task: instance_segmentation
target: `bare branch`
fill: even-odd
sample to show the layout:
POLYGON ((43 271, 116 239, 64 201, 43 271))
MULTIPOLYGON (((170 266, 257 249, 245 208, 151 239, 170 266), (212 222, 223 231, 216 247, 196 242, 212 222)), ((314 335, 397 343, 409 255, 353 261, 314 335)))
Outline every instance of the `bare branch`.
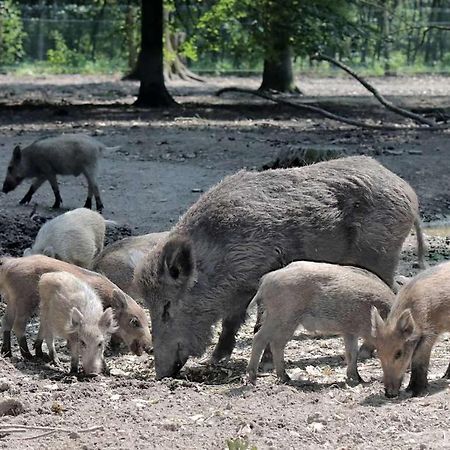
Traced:
POLYGON ((67 428, 51 427, 31 426, 11 424, 0 424, 0 433, 5 433, 9 434, 16 433, 23 433, 27 431, 45 431, 42 433, 37 435, 22 437, 21 436, 21 440, 31 440, 36 439, 50 435, 58 432, 71 433, 75 433, 79 434, 92 432, 100 430, 104 430, 104 426, 95 426, 88 428, 79 430, 75 430, 67 428))
POLYGON ((328 56, 320 54, 317 54, 312 56, 311 60, 326 61, 342 69, 362 84, 366 89, 370 91, 379 102, 389 110, 399 115, 413 120, 419 123, 427 125, 430 127, 435 127, 436 123, 405 109, 399 107, 390 102, 382 96, 376 88, 375 88, 363 78, 357 74, 350 68, 344 64, 328 56))
POLYGON ((447 125, 422 126, 382 125, 377 125, 351 119, 332 113, 319 107, 302 103, 295 103, 287 100, 274 97, 264 92, 255 90, 236 88, 238 87, 228 87, 217 91, 216 95, 219 96, 228 92, 235 92, 253 95, 280 104, 289 106, 297 109, 315 112, 327 118, 350 125, 368 129, 386 131, 399 131, 403 130, 424 131, 433 131, 447 129, 447 125))
POLYGON ((422 38, 420 43, 419 46, 423 46, 425 42, 426 36, 430 31, 434 29, 442 31, 450 31, 450 26, 434 25, 430 25, 424 30, 422 34, 422 38))

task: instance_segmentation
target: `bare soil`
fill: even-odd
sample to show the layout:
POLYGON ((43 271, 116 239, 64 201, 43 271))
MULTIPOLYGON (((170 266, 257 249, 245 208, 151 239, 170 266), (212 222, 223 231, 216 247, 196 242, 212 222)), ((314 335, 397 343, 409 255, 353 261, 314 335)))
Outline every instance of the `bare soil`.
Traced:
MULTIPOLYGON (((311 336, 299 331, 287 347, 288 370, 295 381, 281 386, 272 374, 261 375, 255 388, 242 382, 251 347, 253 314, 238 336, 238 344, 230 362, 220 367, 209 367, 197 360, 190 360, 179 379, 155 382, 152 357, 136 357, 125 352, 107 353, 112 375, 84 382, 67 376, 64 372, 38 361, 23 361, 15 344, 12 359, 0 359, 0 400, 13 399, 20 403, 0 405, 0 414, 13 412, 0 418, 0 447, 9 449, 40 448, 56 449, 179 448, 290 448, 401 449, 450 448, 449 383, 440 379, 450 360, 449 337, 443 336, 432 354, 430 395, 415 399, 404 393, 395 401, 384 398, 379 361, 372 359, 360 363, 360 373, 367 382, 356 387, 346 384, 342 341, 339 337, 311 336), (9 434, 1 430, 5 424, 61 428, 55 433, 39 438, 42 429, 9 434), (90 432, 92 426, 104 427, 90 432)), ((242 168, 258 169, 275 160, 281 148, 333 149, 346 154, 370 154, 411 183, 419 195, 423 220, 445 219, 450 209, 448 133, 411 131, 377 132, 357 129, 308 114, 240 95, 214 96, 216 89, 231 85, 257 87, 258 79, 212 78, 201 84, 173 82, 168 86, 181 106, 173 109, 145 110, 131 106, 139 85, 114 77, 65 76, 38 78, 19 78, 0 75, 0 169, 5 170, 14 144, 26 145, 41 136, 63 132, 81 132, 92 134, 109 146, 121 146, 120 150, 108 150, 104 156, 100 180, 106 215, 121 225, 110 230, 109 241, 128 235, 169 229, 200 194, 226 175, 242 168)), ((0 197, 0 254, 20 255, 31 242, 43 221, 56 213, 49 208, 53 201, 50 186, 43 186, 30 206, 17 206, 28 187, 27 182, 15 191, 0 197)), ((304 79, 297 82, 307 96, 299 99, 357 119, 406 123, 378 105, 362 88, 347 78, 304 79)), ((391 100, 420 112, 444 117, 450 113, 450 85, 445 77, 398 78, 370 80, 391 100)), ((83 205, 87 187, 82 179, 64 178, 60 180, 64 208, 71 209, 83 205)), ((450 241, 446 236, 428 237, 430 265, 450 258, 450 241)), ((409 276, 417 272, 414 236, 406 242, 398 273, 409 276)), ((69 358, 61 342, 59 350, 68 369, 69 358)), ((35 334, 37 324, 34 320, 29 327, 30 338, 35 334)))

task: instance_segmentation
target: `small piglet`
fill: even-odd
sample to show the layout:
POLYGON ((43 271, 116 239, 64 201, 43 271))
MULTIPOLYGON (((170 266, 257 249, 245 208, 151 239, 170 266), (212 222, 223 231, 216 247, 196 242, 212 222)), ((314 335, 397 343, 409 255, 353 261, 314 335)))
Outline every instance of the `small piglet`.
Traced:
MULTIPOLYGON (((385 321, 375 308, 372 312, 372 324, 377 352, 382 364, 385 393, 387 397, 392 398, 398 395, 405 372, 411 365, 411 376, 407 390, 412 392, 415 397, 427 391, 428 385, 427 375, 431 351, 439 335, 450 330, 450 261, 428 269, 415 277, 405 285, 398 293, 391 310, 385 321)), ((443 377, 450 378, 450 364, 443 377)))
POLYGON ((57 175, 72 175, 76 177, 83 174, 88 184, 88 194, 84 207, 92 208, 92 196, 95 196, 97 210, 102 212, 103 206, 97 182, 98 161, 104 149, 112 150, 116 147, 107 148, 104 144, 89 136, 81 134, 64 134, 59 136, 42 138, 36 141, 22 149, 17 145, 14 149, 13 154, 7 169, 7 173, 3 186, 3 192, 7 193, 15 189, 24 179, 33 178, 32 185, 19 204, 29 203, 33 195, 46 180, 50 183, 55 197, 53 208, 59 208, 62 202, 57 181, 57 175))
POLYGON ((284 268, 269 273, 262 277, 259 289, 252 302, 262 302, 265 309, 262 326, 254 338, 251 358, 247 369, 249 381, 255 382, 258 365, 264 348, 270 343, 277 376, 283 381, 289 380, 284 364, 284 348, 300 324, 309 331, 341 334, 344 338, 348 378, 358 382, 362 381, 357 369, 358 337, 362 337, 371 343, 371 307, 376 306, 385 317, 395 297, 392 291, 380 278, 368 271, 355 267, 305 261, 298 261, 290 264, 284 268))
POLYGON ((93 270, 104 275, 125 292, 134 297, 138 296, 138 292, 134 285, 134 276, 135 270, 138 265, 149 252, 158 244, 168 237, 169 232, 158 232, 139 236, 128 237, 110 244, 97 256, 93 262, 93 270))
POLYGON ((32 247, 24 250, 24 256, 28 256, 37 254, 41 254, 85 268, 91 268, 95 256, 101 252, 103 248, 106 227, 104 218, 98 213, 85 208, 79 208, 74 210, 67 212, 45 223, 39 231, 32 247))
POLYGON ((37 341, 45 340, 49 351, 50 358, 56 365, 60 364, 54 345, 54 337, 66 338, 71 355, 71 368, 70 373, 78 373, 79 360, 81 356, 82 367, 86 375, 96 375, 102 372, 108 372, 103 353, 106 345, 110 338, 111 334, 117 330, 112 308, 108 308, 104 311, 99 297, 90 286, 73 275, 66 272, 55 272, 42 275, 38 286, 40 298, 40 326, 37 341))

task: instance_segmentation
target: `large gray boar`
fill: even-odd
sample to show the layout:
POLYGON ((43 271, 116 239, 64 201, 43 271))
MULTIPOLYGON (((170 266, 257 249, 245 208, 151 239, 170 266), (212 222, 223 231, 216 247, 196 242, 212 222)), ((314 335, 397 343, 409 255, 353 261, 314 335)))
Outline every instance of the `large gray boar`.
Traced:
POLYGON ((296 261, 283 268, 264 275, 254 301, 264 304, 264 320, 262 326, 254 337, 251 357, 247 370, 250 383, 255 383, 258 365, 263 351, 269 342, 272 350, 276 372, 281 381, 288 381, 289 377, 285 371, 284 348, 300 324, 306 329, 313 332, 337 333, 343 336, 347 363, 347 378, 356 382, 363 382, 357 370, 358 337, 362 337, 369 342, 373 341, 371 321, 371 306, 377 307, 381 314, 386 317, 395 298, 394 293, 382 280, 370 272, 353 266, 346 266, 308 261, 296 261))
POLYGON ((135 269, 147 253, 168 236, 169 232, 159 232, 138 236, 126 237, 107 246, 95 259, 93 263, 93 270, 104 275, 125 292, 134 297, 138 295, 134 285, 134 275, 135 269))
MULTIPOLYGON (((2 320, 3 341, 1 349, 2 356, 11 356, 11 330, 13 330, 18 340, 21 354, 25 358, 32 358, 25 335, 26 325, 32 314, 39 304, 38 282, 41 276, 46 273, 59 272, 68 272, 91 286, 99 296, 105 308, 112 307, 118 327, 117 335, 123 340, 133 353, 140 355, 151 350, 151 338, 148 320, 145 311, 129 296, 123 292, 107 278, 101 275, 68 263, 41 255, 34 255, 21 258, 0 258, 0 291, 7 304, 5 313, 2 320)), ((36 340, 35 347, 37 356, 42 356, 42 340, 36 340)))
POLYGON ((88 182, 88 195, 84 206, 90 209, 92 205, 92 196, 95 196, 97 209, 102 212, 103 206, 97 182, 98 160, 106 146, 92 137, 81 134, 64 134, 59 136, 42 138, 22 149, 18 145, 14 149, 13 154, 7 169, 7 173, 3 186, 3 192, 8 193, 21 184, 24 179, 33 178, 32 185, 19 204, 25 204, 30 202, 33 195, 45 181, 49 181, 55 197, 53 208, 59 208, 62 202, 57 181, 57 175, 72 175, 76 177, 83 174, 88 182))
POLYGON ((391 286, 403 242, 415 224, 417 234, 420 260, 423 265, 423 240, 418 217, 418 202, 415 192, 406 182, 369 157, 350 157, 299 168, 252 172, 242 171, 228 177, 201 197, 180 219, 166 240, 152 251, 137 270, 136 281, 151 313, 156 376, 160 378, 177 374, 189 357, 202 355, 211 339, 213 324, 222 318, 222 332, 212 356, 212 362, 230 357, 235 344, 235 335, 245 319, 247 306, 257 290, 261 275, 282 267, 295 260, 313 260, 357 266, 370 270, 391 286))
POLYGON ((104 357, 104 350, 111 336, 117 329, 114 319, 112 308, 103 309, 102 303, 98 295, 89 285, 73 275, 65 272, 44 273, 40 279, 38 287, 40 296, 40 325, 37 341, 45 340, 49 351, 50 361, 59 366, 60 362, 55 350, 54 337, 60 337, 66 339, 71 353, 71 368, 70 373, 78 373, 80 356, 83 369, 86 375, 96 375, 102 372, 109 373, 104 357))
POLYGON ((98 213, 85 208, 78 208, 60 215, 47 222, 41 227, 31 248, 27 248, 24 252, 24 256, 28 256, 41 254, 89 269, 93 263, 94 257, 103 250, 106 226, 106 220, 98 213))

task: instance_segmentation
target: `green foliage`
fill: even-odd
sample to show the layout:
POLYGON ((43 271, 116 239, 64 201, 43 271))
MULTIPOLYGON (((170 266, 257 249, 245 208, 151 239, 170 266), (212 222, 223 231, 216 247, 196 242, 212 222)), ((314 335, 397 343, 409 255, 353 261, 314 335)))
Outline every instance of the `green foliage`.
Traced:
POLYGON ((23 44, 23 40, 25 36, 19 9, 13 0, 4 0, 0 2, 0 65, 8 65, 13 64, 20 60, 24 56, 23 44))
POLYGON ((54 41, 54 48, 47 50, 47 59, 51 66, 52 66, 60 73, 64 73, 66 70, 74 65, 76 57, 76 53, 70 49, 68 47, 61 33, 55 30, 52 34, 52 37, 54 41))
POLYGON ((250 444, 247 439, 241 438, 235 438, 233 439, 228 439, 226 442, 228 450, 257 450, 256 446, 250 444))

